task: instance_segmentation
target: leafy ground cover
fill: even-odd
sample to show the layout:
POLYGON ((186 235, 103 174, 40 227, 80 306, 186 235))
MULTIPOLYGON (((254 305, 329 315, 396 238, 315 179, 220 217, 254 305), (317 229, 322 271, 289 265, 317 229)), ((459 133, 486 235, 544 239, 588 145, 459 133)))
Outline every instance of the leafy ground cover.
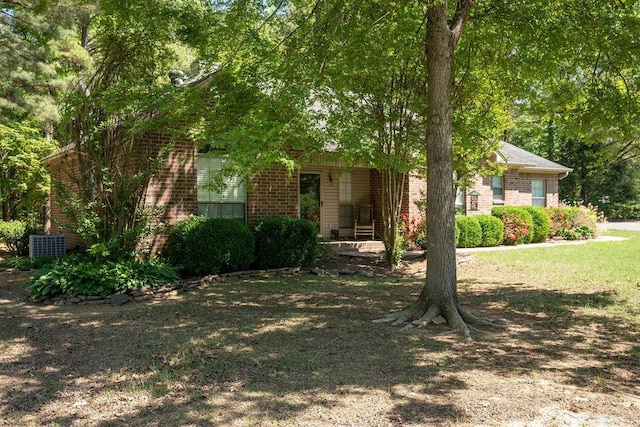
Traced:
POLYGON ((484 317, 506 319, 509 329, 476 334, 473 342, 462 342, 441 324, 407 331, 371 321, 414 301, 423 281, 424 261, 410 261, 393 274, 386 274, 373 262, 361 266, 377 272, 373 279, 360 276, 301 276, 229 281, 168 298, 164 301, 113 306, 44 306, 25 303, 23 290, 30 273, 0 271, 0 425, 89 425, 98 426, 139 425, 324 426, 347 425, 636 425, 640 408, 640 286, 640 233, 616 232, 628 240, 546 248, 476 253, 474 261, 460 267, 460 300, 484 317))

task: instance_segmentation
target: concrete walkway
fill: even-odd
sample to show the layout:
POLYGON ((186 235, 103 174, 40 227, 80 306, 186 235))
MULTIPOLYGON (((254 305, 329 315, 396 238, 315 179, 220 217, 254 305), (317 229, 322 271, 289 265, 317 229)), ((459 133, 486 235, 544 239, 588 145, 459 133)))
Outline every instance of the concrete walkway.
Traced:
POLYGON ((594 239, 569 241, 569 240, 550 241, 541 243, 535 243, 516 245, 506 245, 491 247, 461 248, 457 248, 457 253, 483 252, 488 251, 497 251, 540 248, 549 247, 555 247, 569 245, 574 245, 585 244, 595 242, 605 242, 620 241, 627 240, 623 237, 613 236, 600 236, 594 239))
POLYGON ((597 223, 598 230, 612 230, 633 231, 640 231, 640 221, 612 221, 614 222, 597 223))

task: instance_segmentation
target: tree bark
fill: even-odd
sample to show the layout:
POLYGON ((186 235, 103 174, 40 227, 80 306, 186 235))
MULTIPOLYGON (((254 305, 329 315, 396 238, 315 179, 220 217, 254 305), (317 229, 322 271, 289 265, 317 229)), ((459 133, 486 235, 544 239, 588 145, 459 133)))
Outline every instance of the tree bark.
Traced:
POLYGON ((427 219, 428 223, 427 244, 427 268, 425 284, 416 303, 402 311, 378 320, 382 322, 393 321, 396 325, 412 320, 414 325, 424 326, 440 315, 446 319, 450 327, 459 332, 466 338, 470 338, 469 324, 490 325, 500 324, 478 318, 461 307, 457 298, 457 270, 455 240, 455 205, 452 154, 453 115, 452 96, 454 51, 474 0, 459 0, 455 14, 450 24, 447 15, 447 1, 430 6, 427 11, 427 30, 425 44, 428 72, 426 149, 427 159, 427 219))

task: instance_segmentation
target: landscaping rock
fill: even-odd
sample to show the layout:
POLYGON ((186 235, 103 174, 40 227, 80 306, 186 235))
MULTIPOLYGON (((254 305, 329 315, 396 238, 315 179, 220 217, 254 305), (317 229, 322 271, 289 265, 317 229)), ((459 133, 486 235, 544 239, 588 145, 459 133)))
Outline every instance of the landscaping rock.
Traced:
POLYGON ((111 303, 115 306, 120 306, 125 304, 130 301, 131 301, 131 297, 129 295, 125 294, 117 294, 111 296, 111 303))

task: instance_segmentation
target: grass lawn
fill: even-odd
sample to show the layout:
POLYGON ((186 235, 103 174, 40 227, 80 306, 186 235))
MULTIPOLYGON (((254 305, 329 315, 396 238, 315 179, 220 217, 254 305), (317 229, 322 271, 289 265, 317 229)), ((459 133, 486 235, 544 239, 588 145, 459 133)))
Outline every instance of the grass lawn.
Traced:
POLYGON ((370 322, 415 300, 423 280, 410 275, 367 278, 356 276, 334 277, 305 276, 231 281, 184 293, 159 302, 131 303, 121 306, 45 306, 25 303, 22 290, 29 274, 0 271, 0 425, 189 426, 337 426, 476 425, 637 425, 640 415, 640 233, 610 232, 628 239, 621 242, 603 242, 535 249, 476 253, 474 262, 459 267, 459 299, 482 317, 506 319, 510 328, 476 334, 472 342, 462 342, 442 324, 402 332, 398 327, 370 322))

